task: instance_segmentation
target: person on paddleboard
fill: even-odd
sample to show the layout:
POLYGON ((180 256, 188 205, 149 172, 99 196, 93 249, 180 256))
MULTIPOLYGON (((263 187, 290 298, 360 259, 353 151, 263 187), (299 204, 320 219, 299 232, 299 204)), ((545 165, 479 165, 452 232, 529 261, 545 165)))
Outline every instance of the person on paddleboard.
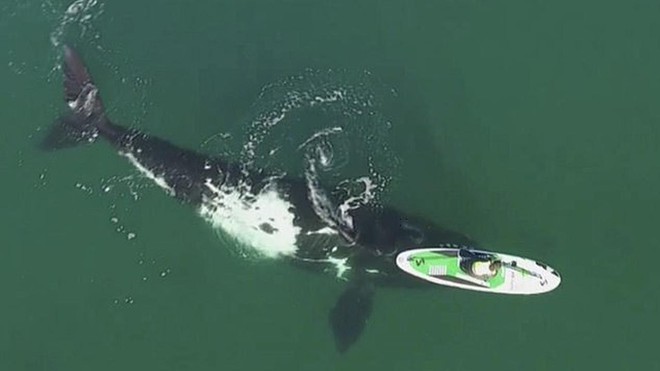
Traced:
POLYGON ((480 253, 466 249, 461 249, 459 252, 459 264, 462 271, 476 278, 487 281, 497 275, 502 266, 502 261, 489 254, 480 253))

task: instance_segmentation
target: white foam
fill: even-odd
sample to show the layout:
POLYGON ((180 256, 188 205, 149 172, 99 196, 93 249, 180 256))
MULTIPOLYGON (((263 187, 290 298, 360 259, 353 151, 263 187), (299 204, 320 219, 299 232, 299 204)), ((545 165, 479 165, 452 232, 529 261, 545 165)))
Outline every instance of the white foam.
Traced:
MULTIPOLYGON (((50 33, 50 41, 54 47, 59 47, 66 32, 69 27, 76 24, 80 26, 83 36, 89 29, 93 28, 93 20, 103 13, 103 4, 101 4, 96 0, 76 0, 69 4, 65 12, 59 16, 59 25, 50 33)), ((59 8, 57 11, 54 6, 50 11, 59 13, 59 8)), ((48 6, 49 2, 45 2, 44 6, 48 6)), ((98 37, 98 34, 94 36, 98 37)))
MULTIPOLYGON (((307 168, 305 172, 306 183, 308 190, 308 195, 314 211, 321 220, 331 227, 334 227, 336 231, 344 231, 348 229, 352 229, 352 224, 343 219, 337 215, 337 210, 330 199, 326 194, 319 184, 314 160, 308 157, 307 162, 307 168)), ((344 235, 346 239, 350 240, 350 236, 344 235)))
POLYGON ((269 185, 257 194, 247 194, 237 188, 223 187, 216 187, 209 178, 204 184, 212 193, 213 197, 206 197, 199 209, 200 215, 217 228, 221 229, 244 245, 253 248, 259 255, 272 258, 283 256, 293 256, 297 250, 296 242, 301 229, 293 224, 295 215, 292 211, 293 205, 283 198, 281 194, 273 184, 269 185))
POLYGON ((298 149, 303 149, 306 145, 320 137, 325 136, 332 134, 339 133, 343 131, 342 127, 330 127, 332 128, 327 128, 315 133, 301 144, 301 145, 298 146, 298 149))
POLYGON ((243 147, 244 155, 248 157, 246 158, 250 161, 254 159, 257 145, 260 144, 268 130, 276 125, 285 118, 289 108, 287 108, 280 111, 279 115, 265 119, 261 123, 263 126, 255 133, 250 134, 247 143, 243 147))
POLYGON ((364 190, 359 195, 347 198, 339 207, 339 213, 341 220, 345 222, 351 230, 353 228, 353 220, 349 213, 349 211, 357 208, 370 202, 374 199, 377 186, 369 177, 362 177, 355 180, 364 185, 364 190))

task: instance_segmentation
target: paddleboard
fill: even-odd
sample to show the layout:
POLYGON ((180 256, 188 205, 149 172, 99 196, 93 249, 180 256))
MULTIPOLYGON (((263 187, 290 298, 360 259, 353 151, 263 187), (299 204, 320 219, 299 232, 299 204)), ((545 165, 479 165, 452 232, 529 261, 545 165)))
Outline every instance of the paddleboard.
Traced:
POLYGON ((559 286, 561 279, 557 271, 547 265, 537 261, 516 256, 486 251, 475 250, 455 245, 441 245, 440 247, 422 248, 407 250, 398 254, 396 261, 398 267, 407 273, 432 283, 470 290, 503 294, 515 294, 524 295, 545 293, 553 290, 559 286), (490 262, 500 261, 495 266, 491 266, 490 262), (487 274, 479 274, 484 272, 484 267, 487 274), (477 267, 481 270, 475 273, 477 267))

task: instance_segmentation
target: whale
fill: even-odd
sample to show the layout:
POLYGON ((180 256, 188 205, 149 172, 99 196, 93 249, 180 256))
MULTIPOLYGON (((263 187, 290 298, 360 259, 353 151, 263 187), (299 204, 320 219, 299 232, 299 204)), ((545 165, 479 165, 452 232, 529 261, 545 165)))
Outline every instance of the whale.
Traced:
MULTIPOLYGON (((417 247, 441 244, 474 245, 474 241, 464 234, 440 227, 428 219, 408 214, 386 205, 361 204, 357 206, 341 202, 313 178, 288 175, 244 165, 239 162, 180 147, 168 140, 113 122, 107 114, 97 84, 92 78, 81 56, 71 45, 63 48, 62 66, 64 95, 66 108, 41 139, 39 145, 43 150, 52 151, 104 141, 143 175, 172 197, 184 203, 237 242, 282 259, 297 267, 322 272, 333 272, 346 287, 327 314, 327 319, 337 351, 343 353, 353 346, 362 335, 371 317, 375 293, 378 287, 419 287, 424 284, 397 268, 396 256, 403 251, 417 247)), ((314 162, 309 163, 313 171, 314 162)))

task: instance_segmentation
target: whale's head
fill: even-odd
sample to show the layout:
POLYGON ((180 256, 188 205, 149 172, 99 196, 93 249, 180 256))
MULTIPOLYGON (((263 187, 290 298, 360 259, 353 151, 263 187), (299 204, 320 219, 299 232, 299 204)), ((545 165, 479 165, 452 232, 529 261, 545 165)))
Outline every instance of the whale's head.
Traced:
POLYGON ((421 217, 413 217, 402 213, 392 208, 361 208, 353 211, 352 214, 355 238, 357 244, 376 255, 392 255, 408 249, 443 243, 450 243, 475 245, 475 242, 463 234, 449 230, 421 217))

